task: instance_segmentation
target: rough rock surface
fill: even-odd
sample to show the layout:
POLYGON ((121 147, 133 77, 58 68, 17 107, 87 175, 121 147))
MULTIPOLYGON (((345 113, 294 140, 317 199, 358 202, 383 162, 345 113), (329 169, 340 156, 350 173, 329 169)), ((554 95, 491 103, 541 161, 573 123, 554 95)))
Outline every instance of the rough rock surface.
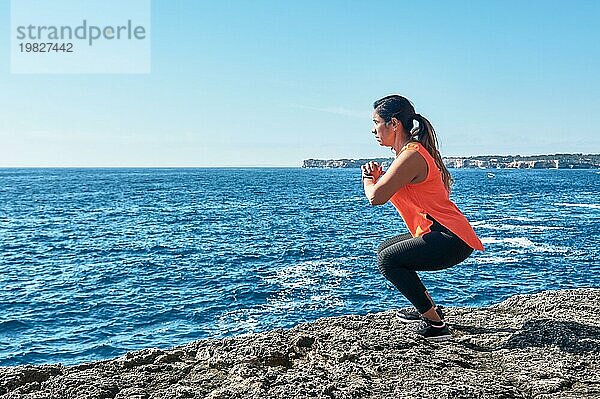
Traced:
POLYGON ((395 310, 363 316, 347 316, 321 319, 289 329, 216 340, 202 340, 168 350, 147 349, 130 353, 115 359, 67 367, 57 365, 8 367, 0 368, 0 398, 93 398, 97 399, 206 398, 216 399, 237 398, 483 398, 600 398, 600 289, 589 288, 516 296, 488 308, 446 308, 447 319, 455 336, 451 342, 432 343, 414 334, 413 327, 398 322, 395 310))

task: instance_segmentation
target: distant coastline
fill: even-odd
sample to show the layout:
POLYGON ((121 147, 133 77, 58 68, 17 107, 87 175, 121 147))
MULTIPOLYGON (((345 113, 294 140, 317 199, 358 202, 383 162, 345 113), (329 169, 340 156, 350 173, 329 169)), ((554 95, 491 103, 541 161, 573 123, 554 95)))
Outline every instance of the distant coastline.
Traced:
MULTIPOLYGON (((446 166, 450 168, 501 169, 593 169, 600 168, 600 154, 554 154, 550 155, 536 155, 532 156, 510 155, 490 155, 463 157, 444 157, 443 159, 446 166)), ((389 166, 394 158, 368 158, 366 159, 332 159, 328 160, 312 159, 303 160, 302 168, 358 168, 363 164, 370 161, 377 161, 385 167, 389 166)))

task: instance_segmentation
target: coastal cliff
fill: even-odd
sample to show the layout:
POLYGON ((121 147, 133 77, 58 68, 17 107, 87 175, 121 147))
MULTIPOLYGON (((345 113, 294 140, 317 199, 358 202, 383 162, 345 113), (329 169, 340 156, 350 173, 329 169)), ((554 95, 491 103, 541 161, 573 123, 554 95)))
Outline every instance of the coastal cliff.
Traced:
MULTIPOLYGON (((522 156, 521 155, 511 156, 492 155, 486 156, 458 157, 444 157, 443 160, 446 167, 453 168, 482 168, 505 169, 591 169, 600 168, 600 154, 554 154, 550 155, 522 156)), ((359 168, 362 164, 372 161, 378 162, 385 167, 389 166, 394 158, 378 158, 376 159, 349 159, 327 160, 312 159, 304 160, 302 166, 304 168, 359 168)))
POLYGON ((324 318, 289 329, 216 340, 202 340, 167 350, 149 349, 128 353, 115 359, 67 367, 58 365, 7 367, 0 368, 0 398, 119 398, 143 399, 158 398, 353 398, 600 398, 600 289, 588 288, 514 296, 501 303, 485 308, 445 308, 448 322, 454 334, 454 340, 441 343, 430 342, 416 335, 412 326, 398 322, 395 310, 372 314, 324 318))

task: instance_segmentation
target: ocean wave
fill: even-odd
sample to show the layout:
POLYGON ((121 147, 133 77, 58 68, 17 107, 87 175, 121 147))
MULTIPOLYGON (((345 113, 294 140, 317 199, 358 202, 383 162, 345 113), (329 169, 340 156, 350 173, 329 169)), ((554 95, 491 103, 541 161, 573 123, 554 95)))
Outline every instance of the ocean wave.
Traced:
POLYGON ((600 209, 600 204, 595 204, 575 203, 554 203, 553 205, 557 206, 574 207, 578 207, 592 209, 600 209))
POLYGON ((331 295, 314 295, 310 297, 311 302, 315 302, 322 303, 327 305, 339 307, 344 306, 344 302, 341 298, 331 295))
POLYGON ((532 230, 536 231, 555 230, 560 230, 565 228, 558 226, 531 225, 524 225, 502 224, 495 224, 489 223, 483 222, 485 223, 477 223, 479 224, 472 223, 473 227, 476 227, 480 229, 485 229, 503 231, 525 231, 532 230))
POLYGON ((510 220, 526 222, 536 222, 540 220, 538 219, 528 217, 516 216, 508 216, 503 218, 495 219, 496 220, 510 220))
POLYGON ((275 274, 264 278, 270 283, 280 287, 280 289, 272 293, 267 299, 263 310, 266 317, 270 317, 274 314, 283 314, 291 312, 318 310, 338 308, 345 305, 341 296, 340 285, 343 280, 347 280, 352 273, 348 265, 365 257, 353 256, 347 256, 332 259, 314 260, 296 263, 276 270, 275 274))
POLYGON ((27 323, 19 320, 15 320, 14 319, 10 320, 0 321, 0 332, 3 333, 7 333, 15 331, 20 331, 28 328, 31 326, 27 323))
POLYGON ((260 329, 260 315, 255 314, 256 310, 242 309, 230 311, 219 316, 216 323, 219 330, 224 333, 229 334, 233 333, 250 334, 260 329))
POLYGON ((291 312, 304 312, 314 310, 322 310, 326 308, 338 308, 344 306, 345 302, 339 295, 339 292, 334 293, 335 290, 328 291, 327 290, 315 290, 312 295, 304 296, 298 296, 288 292, 281 292, 271 295, 267 300, 267 302, 262 311, 266 317, 272 317, 279 314, 288 314, 291 312))
POLYGON ((346 261, 359 259, 356 257, 342 257, 328 260, 313 260, 297 263, 277 269, 273 275, 265 278, 268 282, 278 284, 285 288, 298 288, 310 286, 318 283, 320 278, 337 277, 335 278, 346 277, 351 273, 342 266, 346 261))
POLYGON ((531 247, 536 245, 531 240, 525 237, 506 238, 488 237, 481 238, 481 242, 484 244, 510 243, 509 244, 521 247, 531 247))
POLYGON ((536 243, 532 241, 526 237, 508 237, 504 238, 490 237, 485 237, 481 239, 483 244, 507 244, 513 247, 525 249, 526 251, 520 253, 531 252, 563 253, 569 252, 568 248, 541 243, 536 243))
POLYGON ((353 197, 348 197, 336 199, 336 200, 332 202, 348 202, 365 201, 366 203, 367 199, 363 196, 355 196, 353 197))
POLYGON ((519 259, 514 257, 496 256, 479 256, 475 258, 475 259, 478 264, 484 263, 503 264, 510 263, 514 263, 519 261, 519 259))

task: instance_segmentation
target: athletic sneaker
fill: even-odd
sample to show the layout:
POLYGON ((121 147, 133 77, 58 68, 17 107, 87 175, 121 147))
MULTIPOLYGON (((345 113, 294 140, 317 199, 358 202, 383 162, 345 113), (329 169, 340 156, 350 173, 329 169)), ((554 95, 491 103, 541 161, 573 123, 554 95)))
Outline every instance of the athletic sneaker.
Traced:
MULTIPOLYGON (((424 320, 423 316, 415 309, 413 308, 411 309, 401 309, 397 311, 397 318, 401 321, 405 323, 411 323, 420 322, 424 320)), ((436 310, 439 316, 443 321, 444 315, 442 311, 442 306, 437 306, 436 310)))
POLYGON ((423 327, 417 330, 416 329, 416 333, 431 341, 443 341, 448 340, 452 338, 452 334, 449 330, 447 324, 442 327, 435 327, 430 320, 424 319, 423 327))

